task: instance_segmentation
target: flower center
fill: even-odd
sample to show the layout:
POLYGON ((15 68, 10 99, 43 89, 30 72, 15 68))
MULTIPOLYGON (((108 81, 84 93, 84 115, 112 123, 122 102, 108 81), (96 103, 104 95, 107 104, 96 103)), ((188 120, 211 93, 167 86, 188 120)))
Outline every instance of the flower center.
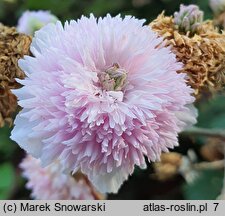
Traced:
POLYGON ((121 91, 125 84, 127 76, 127 71, 119 67, 120 66, 116 63, 114 63, 114 64, 103 72, 100 72, 98 75, 98 77, 103 89, 109 91, 121 91))

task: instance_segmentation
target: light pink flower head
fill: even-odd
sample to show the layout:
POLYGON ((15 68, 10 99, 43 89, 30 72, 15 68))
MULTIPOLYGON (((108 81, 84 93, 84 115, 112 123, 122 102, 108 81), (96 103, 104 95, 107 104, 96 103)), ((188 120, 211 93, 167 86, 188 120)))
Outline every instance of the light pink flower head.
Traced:
POLYGON ((40 10, 38 11, 25 11, 19 19, 18 22, 17 30, 22 33, 24 33, 30 35, 34 35, 34 32, 38 30, 44 26, 49 23, 54 23, 59 19, 55 16, 53 15, 48 11, 44 11, 40 10))
POLYGON ((117 192, 121 185, 133 172, 135 165, 146 168, 145 156, 151 161, 158 160, 162 151, 166 152, 178 144, 177 134, 188 124, 195 123, 196 117, 195 112, 188 106, 195 100, 191 95, 192 89, 186 85, 185 75, 176 73, 182 66, 168 48, 159 45, 163 40, 159 37, 147 26, 143 26, 144 21, 127 15, 123 20, 120 16, 113 17, 109 16, 97 19, 91 14, 90 18, 84 17, 77 21, 66 22, 64 28, 60 22, 48 25, 36 33, 31 47, 34 57, 26 57, 18 63, 25 72, 28 78, 18 81, 25 86, 15 92, 19 99, 19 104, 25 109, 17 116, 11 137, 24 149, 35 157, 40 158, 44 167, 56 159, 61 162, 65 170, 74 171, 80 169, 101 192, 117 192))
POLYGON ((35 199, 44 200, 91 200, 95 198, 92 193, 92 188, 84 181, 86 180, 81 179, 77 181, 71 175, 67 175, 61 172, 61 168, 60 163, 56 162, 44 168, 41 167, 40 160, 34 158, 28 155, 22 162, 19 167, 23 170, 23 175, 28 181, 26 185, 32 192, 31 196, 35 199))

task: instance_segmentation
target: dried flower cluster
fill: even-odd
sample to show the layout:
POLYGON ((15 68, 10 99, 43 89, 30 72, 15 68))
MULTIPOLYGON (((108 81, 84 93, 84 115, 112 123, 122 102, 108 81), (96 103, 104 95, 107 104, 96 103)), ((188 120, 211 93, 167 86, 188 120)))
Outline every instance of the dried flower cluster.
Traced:
POLYGON ((173 177, 177 174, 182 163, 182 155, 178 153, 174 152, 170 152, 172 153, 165 153, 161 155, 161 159, 160 162, 154 163, 154 167, 155 173, 156 178, 161 181, 165 181, 172 178, 173 177))
POLYGON ((153 167, 154 167, 155 173, 152 175, 156 178, 161 181, 164 181, 169 180, 179 174, 180 175, 185 179, 187 183, 191 183, 195 181, 195 180, 199 175, 199 174, 195 166, 196 160, 197 158, 195 153, 193 150, 189 149, 187 153, 187 155, 182 155, 179 153, 175 152, 165 153, 161 155, 161 159, 160 162, 155 163, 153 167))
POLYGON ((172 47, 172 51, 176 54, 177 59, 183 63, 184 65, 183 69, 179 71, 188 74, 188 79, 189 83, 195 90, 195 94, 198 98, 203 92, 208 93, 212 93, 215 91, 220 90, 225 82, 225 34, 218 31, 213 25, 212 21, 206 21, 201 23, 201 25, 198 25, 198 29, 196 33, 191 37, 190 32, 180 32, 177 28, 174 22, 174 18, 166 16, 162 13, 154 21, 150 23, 151 28, 161 36, 163 37, 166 45, 172 47))
POLYGON ((30 37, 23 34, 18 33, 15 28, 10 28, 0 24, 0 127, 4 126, 4 123, 7 122, 11 124, 12 120, 12 115, 15 111, 17 107, 16 97, 11 93, 11 89, 17 88, 21 85, 16 82, 15 78, 23 79, 25 76, 24 72, 18 67, 17 61, 25 55, 29 55, 29 48, 31 41, 30 37))
POLYGON ((45 168, 41 167, 40 161, 28 155, 22 162, 20 166, 23 172, 23 176, 28 180, 26 187, 32 191, 31 196, 33 197, 31 198, 46 200, 50 199, 55 200, 81 200, 86 199, 90 200, 95 199, 103 199, 104 197, 103 195, 96 191, 83 174, 77 174, 77 176, 73 177, 69 174, 67 175, 61 172, 62 168, 58 162, 56 162, 45 168))

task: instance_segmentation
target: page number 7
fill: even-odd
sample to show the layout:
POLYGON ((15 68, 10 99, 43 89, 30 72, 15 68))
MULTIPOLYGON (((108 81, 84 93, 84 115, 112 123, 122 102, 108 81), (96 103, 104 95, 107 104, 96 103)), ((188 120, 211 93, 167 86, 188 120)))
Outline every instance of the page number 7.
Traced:
POLYGON ((219 204, 220 203, 212 203, 216 206, 214 206, 214 211, 216 211, 219 204))

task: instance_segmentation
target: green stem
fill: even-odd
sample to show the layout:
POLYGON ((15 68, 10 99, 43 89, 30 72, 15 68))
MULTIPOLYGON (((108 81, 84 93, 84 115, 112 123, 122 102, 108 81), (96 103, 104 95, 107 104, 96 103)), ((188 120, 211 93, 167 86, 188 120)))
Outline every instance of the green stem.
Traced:
POLYGON ((223 169, 224 167, 224 160, 217 160, 219 161, 207 162, 203 162, 195 164, 193 164, 193 168, 196 170, 210 170, 223 169))
POLYGON ((191 128, 186 130, 181 133, 184 134, 195 136, 202 136, 213 137, 223 139, 225 140, 225 130, 223 129, 209 129, 203 128, 193 127, 191 128))

